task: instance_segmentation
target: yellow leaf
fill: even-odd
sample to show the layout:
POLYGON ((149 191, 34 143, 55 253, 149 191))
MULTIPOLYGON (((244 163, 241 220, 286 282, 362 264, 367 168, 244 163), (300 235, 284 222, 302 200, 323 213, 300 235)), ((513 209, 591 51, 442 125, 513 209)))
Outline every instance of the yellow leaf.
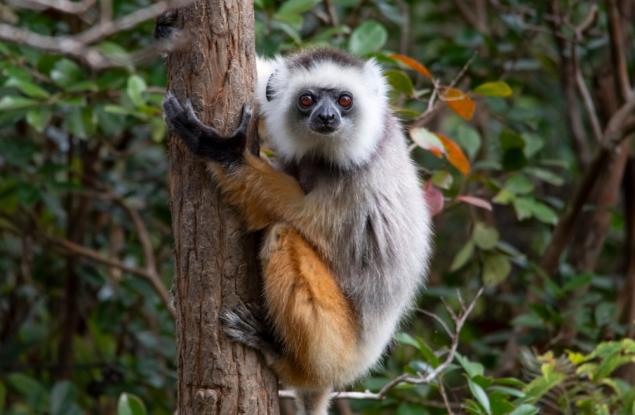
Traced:
POLYGON ((462 91, 459 89, 450 87, 441 89, 440 97, 453 111, 466 120, 472 119, 476 105, 474 101, 462 91))
POLYGON ((470 171, 470 163, 463 151, 453 140, 442 134, 436 133, 437 136, 441 141, 445 149, 446 156, 449 162, 455 167, 464 175, 468 175, 470 171))
POLYGON ((412 58, 404 55, 398 54, 390 54, 389 57, 393 59, 397 60, 409 67, 413 69, 428 79, 432 79, 432 74, 424 65, 412 58))

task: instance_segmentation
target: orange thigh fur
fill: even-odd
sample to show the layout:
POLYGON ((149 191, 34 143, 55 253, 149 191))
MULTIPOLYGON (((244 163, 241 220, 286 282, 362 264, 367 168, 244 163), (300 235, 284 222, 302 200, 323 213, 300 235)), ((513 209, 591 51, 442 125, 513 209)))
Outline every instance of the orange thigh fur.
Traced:
POLYGON ((344 296, 328 267, 315 251, 297 231, 286 225, 277 224, 270 229, 261 254, 263 263, 264 289, 269 314, 275 330, 284 345, 283 357, 273 364, 283 381, 293 386, 304 387, 329 386, 346 382, 354 361, 357 333, 355 318, 349 302, 344 296))

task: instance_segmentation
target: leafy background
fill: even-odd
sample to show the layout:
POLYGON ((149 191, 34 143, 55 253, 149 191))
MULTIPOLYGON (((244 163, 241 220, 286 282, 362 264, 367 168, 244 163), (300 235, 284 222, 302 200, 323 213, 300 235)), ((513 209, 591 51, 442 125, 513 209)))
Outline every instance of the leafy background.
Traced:
MULTIPOLYGON (((553 269, 546 271, 543 260, 558 221, 564 216, 599 144, 592 138, 592 118, 581 97, 567 96, 573 66, 590 89, 603 127, 614 111, 604 95, 615 93, 608 9, 617 2, 541 1, 291 0, 255 0, 257 52, 267 56, 311 45, 331 45, 381 62, 392 87, 391 103, 407 127, 412 155, 420 167, 423 191, 435 213, 436 251, 427 289, 382 366, 352 389, 378 391, 386 382, 406 372, 414 376, 440 366, 453 341, 430 311, 451 327, 455 313, 485 287, 457 340, 458 354, 435 381, 423 385, 401 384, 389 391, 385 400, 350 400, 333 408, 336 413, 399 414, 471 413, 476 414, 590 413, 635 413, 633 318, 633 202, 635 169, 629 141, 621 147, 626 156, 612 159, 602 181, 610 200, 586 205, 572 244, 553 269), (595 18, 583 32, 575 31, 595 9, 595 18), (570 119, 577 117, 583 135, 570 119)), ((166 173, 165 130, 159 105, 165 92, 165 67, 160 59, 94 71, 83 61, 4 41, 0 46, 0 346, 0 414, 168 414, 175 408, 175 352, 173 322, 163 290, 171 285, 173 269, 166 173)), ((0 21, 47 36, 77 34, 99 21, 98 7, 77 15, 0 5, 0 21)), ((152 44, 153 22, 147 22, 94 44, 104 56, 123 58, 152 44)), ((148 0, 113 0, 112 15, 118 18, 151 4, 148 0)), ((625 24, 627 73, 634 73, 633 25, 625 24)), ((632 5, 625 1, 618 5, 625 21, 635 18, 632 5)))

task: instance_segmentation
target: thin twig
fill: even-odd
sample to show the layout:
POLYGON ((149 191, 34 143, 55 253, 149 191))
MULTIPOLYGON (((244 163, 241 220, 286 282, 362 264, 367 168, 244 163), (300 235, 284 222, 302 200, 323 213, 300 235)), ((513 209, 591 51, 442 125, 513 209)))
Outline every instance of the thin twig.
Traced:
POLYGON ((628 73, 628 68, 626 58, 624 36, 621 19, 616 0, 607 0, 607 10, 608 14, 610 47, 611 55, 613 61, 612 65, 622 99, 624 103, 629 100, 632 93, 628 73))
POLYGON ((435 314, 423 309, 417 309, 417 311, 427 316, 432 318, 438 322, 449 337, 452 337, 453 333, 452 332, 444 321, 444 320, 435 314))
POLYGON ((593 132, 594 137, 598 143, 602 138, 602 131, 598 115, 594 105, 593 100, 580 70, 579 65, 575 64, 575 76, 576 84, 589 118, 593 132))
POLYGON ((331 26, 335 27, 339 25, 339 20, 335 9, 331 1, 332 0, 323 0, 324 7, 328 16, 329 22, 331 26))

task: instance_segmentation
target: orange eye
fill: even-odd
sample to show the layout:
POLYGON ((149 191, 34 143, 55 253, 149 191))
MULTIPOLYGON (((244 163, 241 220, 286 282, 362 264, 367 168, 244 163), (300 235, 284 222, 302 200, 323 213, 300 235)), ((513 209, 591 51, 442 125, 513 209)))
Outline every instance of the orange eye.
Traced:
POLYGON ((300 105, 301 106, 305 108, 311 107, 314 103, 314 99, 311 95, 307 94, 306 94, 299 97, 298 101, 300 105))
POLYGON ((351 96, 349 95, 343 94, 345 95, 341 95, 338 99, 338 103, 341 107, 345 108, 349 108, 352 104, 353 101, 351 96))

